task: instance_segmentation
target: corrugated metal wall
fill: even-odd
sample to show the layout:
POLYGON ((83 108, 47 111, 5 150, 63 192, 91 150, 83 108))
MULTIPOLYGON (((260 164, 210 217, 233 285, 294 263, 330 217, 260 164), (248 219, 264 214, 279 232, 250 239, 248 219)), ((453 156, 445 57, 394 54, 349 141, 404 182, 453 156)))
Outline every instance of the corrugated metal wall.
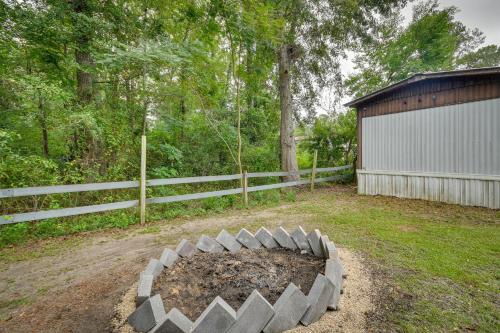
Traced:
POLYGON ((367 170, 378 170, 445 173, 500 175, 500 98, 481 101, 420 110, 362 118, 362 169, 367 170))
POLYGON ((370 173, 370 171, 358 171, 358 193, 372 195, 382 195, 438 201, 456 204, 474 206, 479 206, 497 209, 500 209, 500 175, 497 180, 475 179, 448 178, 446 177, 434 177, 431 175, 413 175, 409 174, 405 175, 388 174, 370 173))

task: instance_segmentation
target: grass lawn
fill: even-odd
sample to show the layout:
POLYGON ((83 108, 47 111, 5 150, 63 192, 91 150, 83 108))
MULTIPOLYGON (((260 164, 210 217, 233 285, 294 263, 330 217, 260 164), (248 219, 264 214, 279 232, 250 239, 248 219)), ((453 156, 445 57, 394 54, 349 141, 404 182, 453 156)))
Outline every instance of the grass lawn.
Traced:
MULTIPOLYGON (((277 208, 285 226, 292 227, 291 222, 287 223, 287 217, 296 214, 305 218, 300 222, 306 229, 317 228, 326 233, 338 246, 347 248, 361 254, 366 265, 370 268, 378 290, 377 313, 371 320, 374 331, 435 332, 500 332, 500 211, 416 200, 409 200, 385 197, 358 196, 351 188, 324 186, 312 193, 306 190, 299 191, 296 195, 289 192, 265 207, 261 206, 257 197, 251 198, 252 207, 248 210, 257 211, 273 206, 277 208)), ((82 238, 100 235, 101 231, 93 231, 83 235, 62 238, 58 237, 37 243, 30 242, 0 249, 0 263, 7 264, 17 261, 34 260, 40 256, 55 256, 57 252, 54 247, 64 249, 79 243, 82 238)), ((136 226, 114 231, 116 236, 134 233, 141 235, 159 233, 163 224, 182 223, 192 220, 192 216, 153 222, 144 227, 136 226)), ((237 214, 241 206, 208 213, 222 219, 229 214, 237 214)), ((253 230, 266 222, 265 218, 248 223, 248 227, 253 230)), ((235 233, 242 225, 228 226, 228 230, 235 233)))
POLYGON ((500 332, 500 211, 431 202, 382 197, 359 196, 351 192, 339 193, 321 191, 308 200, 306 193, 299 195, 297 203, 290 208, 289 213, 308 213, 313 216, 314 224, 329 234, 330 238, 343 247, 361 251, 396 287, 400 295, 389 298, 381 307, 386 307, 387 325, 388 330, 396 328, 406 332, 464 331, 469 332, 500 332))

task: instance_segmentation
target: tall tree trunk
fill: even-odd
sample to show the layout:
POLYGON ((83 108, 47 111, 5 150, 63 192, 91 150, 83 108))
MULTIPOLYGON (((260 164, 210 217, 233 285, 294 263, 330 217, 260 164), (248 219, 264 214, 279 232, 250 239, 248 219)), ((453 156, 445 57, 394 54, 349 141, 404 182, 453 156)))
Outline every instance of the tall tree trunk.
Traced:
POLYGON ((47 159, 49 156, 49 149, 48 136, 48 132, 46 120, 46 114, 43 103, 43 99, 40 92, 38 94, 38 113, 39 121, 42 132, 42 147, 44 155, 47 159))
POLYGON ((294 46, 286 44, 279 49, 279 89, 281 116, 280 136, 281 152, 281 164, 282 170, 290 173, 290 175, 284 178, 287 181, 299 180, 298 169, 298 165, 296 155, 296 149, 294 137, 294 131, 292 106, 291 83, 291 67, 294 56, 294 46))
POLYGON ((84 40, 80 39, 78 43, 78 47, 81 48, 76 50, 76 61, 79 67, 77 70, 77 95, 80 102, 84 104, 88 104, 92 99, 93 94, 92 85, 92 77, 91 73, 87 72, 85 68, 89 68, 92 64, 91 54, 87 51, 83 51, 85 47, 84 45, 88 45, 88 40, 84 40))
POLYGON ((75 59, 78 65, 78 68, 76 73, 77 83, 77 95, 80 102, 87 105, 92 99, 93 94, 92 83, 92 75, 88 70, 93 64, 92 58, 90 52, 90 48, 91 32, 87 30, 85 23, 80 25, 78 15, 85 15, 90 16, 90 9, 87 0, 73 0, 73 9, 76 15, 75 23, 76 38, 75 43, 76 41, 75 59))

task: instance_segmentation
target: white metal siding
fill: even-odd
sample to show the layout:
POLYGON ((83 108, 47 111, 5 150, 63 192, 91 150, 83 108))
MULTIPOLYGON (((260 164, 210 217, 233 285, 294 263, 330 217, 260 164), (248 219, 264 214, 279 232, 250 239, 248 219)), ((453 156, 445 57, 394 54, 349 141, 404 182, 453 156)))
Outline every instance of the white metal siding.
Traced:
POLYGON ((364 170, 376 170, 422 172, 471 174, 500 175, 500 99, 488 100, 378 116, 363 118, 362 122, 362 166, 364 170))
POLYGON ((500 177, 491 177, 491 179, 484 177, 479 179, 467 178, 447 177, 444 175, 435 176, 430 174, 426 174, 417 175, 409 173, 405 174, 374 172, 359 170, 357 175, 358 179, 358 193, 372 195, 382 195, 438 201, 471 206, 479 206, 497 209, 500 209, 500 177))

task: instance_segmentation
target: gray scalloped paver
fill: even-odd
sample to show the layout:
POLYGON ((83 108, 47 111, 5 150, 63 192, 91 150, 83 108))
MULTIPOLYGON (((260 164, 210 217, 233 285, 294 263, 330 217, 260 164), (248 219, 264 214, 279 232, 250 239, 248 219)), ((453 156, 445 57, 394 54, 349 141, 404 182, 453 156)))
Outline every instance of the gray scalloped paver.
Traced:
POLYGON ((237 239, 224 229, 223 228, 216 238, 216 241, 229 251, 232 253, 236 253, 237 252, 241 249, 242 245, 236 240, 237 239))
POLYGON ((196 246, 200 251, 210 253, 220 253, 224 251, 224 247, 215 240, 208 236, 204 235, 202 235, 199 239, 196 245, 196 246))
POLYGON ((236 314, 236 323, 229 329, 228 333, 260 333, 275 313, 272 305, 255 289, 238 310, 236 314))
POLYGON ((324 259, 325 258, 327 258, 327 245, 329 241, 330 241, 328 236, 326 235, 322 235, 320 238, 320 243, 324 259))
POLYGON ((165 318, 152 329, 149 333, 189 333, 193 324, 193 322, 188 318, 180 311, 176 308, 172 308, 168 313, 165 318))
POLYGON ((128 323, 138 332, 147 332, 160 322, 166 315, 161 296, 158 294, 154 296, 149 298, 140 305, 127 319, 128 323))
POLYGON ((301 321, 305 326, 307 326, 319 320, 326 311, 331 300, 334 294, 335 287, 332 282, 323 275, 322 274, 318 274, 309 293, 307 297, 310 306, 307 311, 302 318, 301 321))
POLYGON ((338 257, 338 251, 333 242, 332 241, 328 241, 326 245, 326 259, 333 259, 338 257))
POLYGON ((143 274, 149 275, 153 275, 155 277, 159 275, 162 271, 164 267, 162 263, 159 260, 155 259, 150 259, 149 263, 148 264, 143 272, 143 274))
POLYGON ((279 247, 279 245, 273 237, 271 232, 264 227, 261 227, 257 232, 255 236, 256 236, 257 239, 265 248, 270 249, 274 248, 279 247))
POLYGON ((172 266, 177 261, 179 257, 177 253, 174 251, 168 248, 165 248, 159 260, 164 266, 168 268, 172 266))
POLYGON ((340 295, 343 288, 342 268, 339 258, 332 259, 326 260, 325 267, 325 275, 332 283, 335 287, 334 294, 333 294, 328 306, 328 309, 333 310, 337 310, 339 305, 340 299, 340 295))
POLYGON ((293 250, 294 250, 298 249, 295 243, 287 231, 282 227, 277 227, 279 228, 276 228, 273 234, 273 237, 278 243, 281 247, 286 248, 293 250))
POLYGON ((299 249, 306 251, 309 253, 313 253, 310 245, 307 239, 307 235, 303 228, 299 225, 290 235, 291 237, 299 249))
POLYGON ((142 273, 140 277, 138 285, 138 290, 137 295, 135 299, 136 306, 140 305, 146 300, 150 297, 153 284, 154 276, 150 274, 146 274, 142 273))
POLYGON ((203 312, 195 322, 192 329, 191 333, 224 333, 235 323, 236 319, 236 312, 232 309, 230 305, 225 302, 221 297, 217 296, 207 308, 203 312))
POLYGON ((318 229, 316 229, 307 234, 307 238, 310 245, 315 256, 322 257, 323 257, 323 251, 320 244, 321 234, 318 229))
POLYGON ((279 333, 294 328, 299 322, 309 307, 309 303, 307 298, 298 287, 291 282, 279 298, 274 305, 275 314, 263 330, 264 333, 279 333))
POLYGON ((247 248, 253 250, 258 249, 262 247, 262 245, 253 234, 244 228, 242 228, 236 236, 237 241, 247 248))
POLYGON ((175 252, 180 256, 186 258, 192 257, 197 251, 196 247, 186 239, 182 239, 176 248, 175 252))

